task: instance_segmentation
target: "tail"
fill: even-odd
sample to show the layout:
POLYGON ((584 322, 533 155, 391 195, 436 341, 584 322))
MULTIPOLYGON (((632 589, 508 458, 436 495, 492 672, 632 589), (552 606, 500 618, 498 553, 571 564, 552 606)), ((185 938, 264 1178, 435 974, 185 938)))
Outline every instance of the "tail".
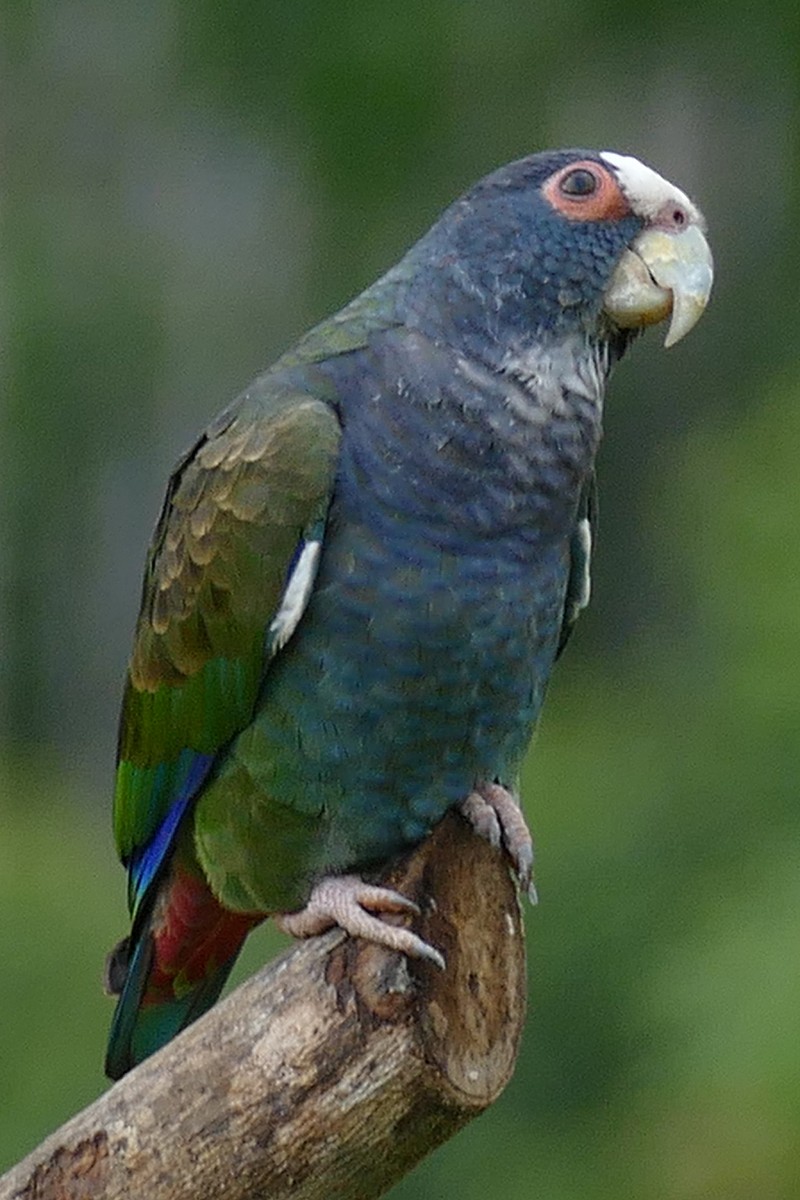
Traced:
POLYGON ((264 914, 235 913, 221 907, 203 878, 181 864, 176 857, 161 881, 146 911, 137 915, 132 934, 111 951, 106 966, 106 990, 119 996, 111 1027, 105 1069, 109 1078, 116 1080, 171 1039, 216 1002, 248 932, 264 918, 264 914))

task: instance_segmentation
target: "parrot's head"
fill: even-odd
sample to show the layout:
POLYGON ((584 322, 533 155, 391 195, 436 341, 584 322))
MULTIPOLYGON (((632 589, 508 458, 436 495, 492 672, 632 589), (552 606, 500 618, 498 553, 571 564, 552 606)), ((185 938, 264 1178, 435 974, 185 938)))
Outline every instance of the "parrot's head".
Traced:
POLYGON ((708 302, 714 270, 701 213, 684 192, 637 159, 610 151, 565 150, 535 154, 507 165, 480 181, 448 209, 418 247, 426 267, 427 285, 452 324, 474 345, 477 333, 499 350, 581 332, 593 340, 615 343, 619 352, 638 329, 670 318, 665 344, 671 347, 693 327, 708 302))

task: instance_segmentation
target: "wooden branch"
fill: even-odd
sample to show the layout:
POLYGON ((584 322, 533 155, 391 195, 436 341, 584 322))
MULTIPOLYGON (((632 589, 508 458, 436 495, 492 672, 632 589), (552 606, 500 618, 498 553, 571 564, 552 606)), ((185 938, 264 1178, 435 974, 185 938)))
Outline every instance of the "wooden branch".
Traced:
POLYGON ((234 994, 62 1127, 0 1181, 0 1200, 80 1200, 146 1197, 150 1200, 284 1200, 364 1200, 381 1195, 418 1161, 496 1099, 512 1074, 524 1018, 525 964, 520 910, 509 872, 497 853, 453 814, 387 879, 426 910, 417 923, 418 931, 446 954, 446 972, 334 932, 300 944, 239 988, 234 994))

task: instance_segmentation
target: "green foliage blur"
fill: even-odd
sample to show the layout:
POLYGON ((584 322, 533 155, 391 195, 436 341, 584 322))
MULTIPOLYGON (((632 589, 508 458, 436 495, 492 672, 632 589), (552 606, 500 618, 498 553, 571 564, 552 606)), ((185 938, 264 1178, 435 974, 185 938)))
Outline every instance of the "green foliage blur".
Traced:
MULTIPOLYGON (((638 154, 697 197, 707 215, 719 280, 710 310, 686 342, 666 354, 652 331, 611 381, 601 465, 601 524, 592 603, 556 676, 525 779, 525 801, 538 844, 539 909, 528 911, 530 1016, 518 1073, 500 1103, 396 1187, 395 1200, 660 1197, 664 1200, 794 1200, 800 1193, 800 622, 797 464, 800 460, 800 341, 798 337, 798 10, 794 0, 751 6, 735 0, 645 6, 628 0, 410 0, 390 2, 77 0, 21 5, 1 0, 0 483, 0 1170, 103 1089, 101 1066, 111 1005, 100 989, 103 954, 126 929, 123 874, 113 858, 109 806, 117 708, 145 548, 170 465, 206 420, 306 327, 342 303, 394 261, 458 192, 497 163, 547 145, 585 145, 638 154)), ((249 946, 239 979, 278 945, 268 932, 249 946)))

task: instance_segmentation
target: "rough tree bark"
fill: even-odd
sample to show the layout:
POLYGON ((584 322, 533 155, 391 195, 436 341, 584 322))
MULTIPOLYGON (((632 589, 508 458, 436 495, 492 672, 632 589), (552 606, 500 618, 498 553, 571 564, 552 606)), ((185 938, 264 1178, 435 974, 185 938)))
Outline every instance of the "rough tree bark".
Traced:
POLYGON ((381 1195, 426 1154, 493 1102, 511 1077, 524 1018, 525 970, 521 917, 513 881, 498 852, 472 833, 460 817, 450 814, 423 845, 386 877, 424 909, 417 930, 446 954, 445 972, 334 932, 297 945, 62 1127, 0 1181, 0 1200, 79 1200, 141 1197, 150 1200, 330 1200, 364 1200, 381 1195))

